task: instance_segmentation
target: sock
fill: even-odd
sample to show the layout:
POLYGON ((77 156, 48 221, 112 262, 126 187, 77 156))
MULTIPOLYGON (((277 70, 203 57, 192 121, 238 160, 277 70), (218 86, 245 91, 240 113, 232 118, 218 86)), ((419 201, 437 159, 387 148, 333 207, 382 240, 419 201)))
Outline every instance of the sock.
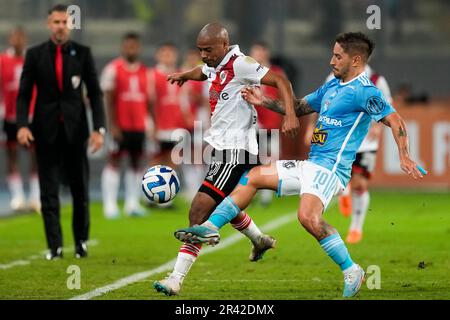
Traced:
POLYGON ((218 229, 219 229, 236 217, 241 210, 234 202, 229 195, 218 205, 207 221, 213 225, 218 229))
POLYGON ((129 212, 129 213, 135 210, 140 210, 139 200, 141 184, 140 185, 141 177, 140 172, 131 169, 127 169, 125 173, 125 211, 129 212))
POLYGON ((25 196, 24 194, 23 185, 21 177, 19 173, 13 173, 9 175, 8 174, 7 180, 12 199, 23 199, 24 201, 25 196))
POLYGON ((110 165, 106 165, 102 172, 101 180, 102 192, 103 203, 104 209, 104 213, 108 218, 108 215, 113 214, 117 207, 117 199, 120 181, 120 176, 118 170, 110 165))
POLYGON ((323 249, 334 262, 339 265, 342 271, 344 271, 349 268, 353 266, 354 264, 345 245, 340 236, 339 233, 335 233, 319 241, 320 244, 323 249))
POLYGON ((29 181, 30 185, 30 195, 29 200, 35 202, 40 202, 40 194, 39 183, 37 174, 32 174, 29 181))
POLYGON ((201 249, 201 244, 195 244, 184 243, 181 247, 179 251, 175 265, 170 277, 176 278, 178 281, 183 282, 183 281, 190 269, 194 263, 201 249))
POLYGON ((352 196, 352 222, 349 230, 356 230, 362 232, 363 226, 370 200, 370 196, 368 191, 358 192, 353 191, 352 196))
POLYGON ((243 211, 243 217, 241 218, 238 216, 234 219, 231 221, 232 227, 239 231, 249 238, 253 243, 256 243, 263 235, 263 234, 248 214, 243 211))

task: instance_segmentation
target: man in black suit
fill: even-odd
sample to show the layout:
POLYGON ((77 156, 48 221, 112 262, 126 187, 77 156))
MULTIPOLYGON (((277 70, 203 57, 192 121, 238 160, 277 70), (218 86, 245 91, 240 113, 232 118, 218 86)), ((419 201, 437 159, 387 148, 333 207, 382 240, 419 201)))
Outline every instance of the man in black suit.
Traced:
POLYGON ((49 40, 28 50, 22 72, 17 103, 18 142, 26 146, 35 141, 41 194, 42 210, 48 247, 50 251, 45 258, 49 259, 62 258, 62 236, 59 218, 60 214, 59 191, 60 175, 62 171, 68 180, 73 202, 73 221, 72 225, 75 243, 75 256, 79 258, 87 256, 87 242, 89 231, 88 163, 86 154, 88 140, 92 152, 99 150, 103 145, 105 129, 105 117, 101 91, 90 49, 69 39, 70 31, 68 21, 67 7, 63 5, 55 5, 49 12, 47 24, 51 34, 49 40), (94 131, 89 135, 88 125, 82 91, 83 83, 86 87, 92 112, 94 131), (29 125, 28 110, 34 83, 38 91, 33 121, 29 125))

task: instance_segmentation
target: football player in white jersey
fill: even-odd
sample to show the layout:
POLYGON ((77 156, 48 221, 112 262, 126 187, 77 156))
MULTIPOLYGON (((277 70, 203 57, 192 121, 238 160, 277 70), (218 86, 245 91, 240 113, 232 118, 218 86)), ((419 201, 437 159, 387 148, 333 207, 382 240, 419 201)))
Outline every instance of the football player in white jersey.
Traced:
MULTIPOLYGON (((294 110, 294 98, 291 83, 285 78, 271 71, 254 60, 240 52, 238 45, 230 45, 227 30, 217 22, 204 26, 197 38, 197 46, 204 64, 189 71, 169 75, 168 80, 179 85, 189 80, 208 81, 209 87, 209 100, 211 108, 211 126, 204 139, 213 149, 210 166, 203 183, 192 202, 189 214, 189 222, 191 226, 205 222, 219 203, 230 194, 238 183, 243 173, 258 164, 257 115, 255 108, 241 97, 241 90, 247 86, 264 84, 277 87, 280 93, 280 97, 286 108, 286 114, 283 119, 282 132, 292 138, 298 133, 299 123, 294 110)), ((154 287, 157 291, 170 295, 178 294, 184 279, 200 252, 201 244, 184 243, 180 248, 173 271, 168 278, 155 282, 154 287)), ((244 212, 240 212, 231 222, 234 228, 240 231, 250 239, 253 245, 249 260, 254 261, 260 260, 265 251, 275 246, 275 239, 262 233, 249 216, 244 212)))

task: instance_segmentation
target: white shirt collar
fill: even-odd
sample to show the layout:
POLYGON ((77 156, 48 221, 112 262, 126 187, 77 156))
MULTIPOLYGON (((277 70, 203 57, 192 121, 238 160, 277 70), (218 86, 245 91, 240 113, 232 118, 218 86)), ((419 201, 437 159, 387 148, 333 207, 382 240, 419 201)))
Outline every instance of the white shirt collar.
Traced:
POLYGON ((219 64, 215 69, 218 70, 224 66, 230 59, 233 55, 237 54, 238 55, 242 55, 242 53, 241 53, 238 45, 232 45, 228 48, 230 49, 228 53, 227 53, 219 64))
POLYGON ((358 75, 352 79, 346 82, 345 83, 340 81, 339 84, 340 86, 344 86, 349 84, 350 83, 363 76, 366 76, 366 72, 364 71, 362 72, 358 75))

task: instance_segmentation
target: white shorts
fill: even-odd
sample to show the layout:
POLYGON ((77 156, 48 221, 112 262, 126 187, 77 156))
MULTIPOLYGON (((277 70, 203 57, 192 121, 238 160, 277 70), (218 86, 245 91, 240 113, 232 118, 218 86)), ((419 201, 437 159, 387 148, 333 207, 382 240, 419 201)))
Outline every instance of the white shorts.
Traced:
POLYGON ((312 194, 318 197, 322 202, 325 210, 329 204, 333 196, 341 193, 344 189, 337 175, 325 168, 309 161, 289 160, 276 160, 276 166, 279 179, 277 193, 278 196, 299 195, 306 193, 312 194))

